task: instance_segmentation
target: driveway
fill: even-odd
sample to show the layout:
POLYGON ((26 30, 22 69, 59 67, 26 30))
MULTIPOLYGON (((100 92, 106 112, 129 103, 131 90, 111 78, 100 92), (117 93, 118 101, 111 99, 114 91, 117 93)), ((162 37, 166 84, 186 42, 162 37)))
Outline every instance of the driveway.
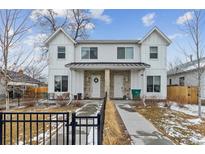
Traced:
POLYGON ((114 101, 113 101, 116 105, 118 111, 132 140, 132 144, 139 145, 171 145, 173 144, 168 138, 164 136, 153 126, 151 122, 146 119, 141 115, 134 110, 130 105, 131 102, 132 104, 132 101, 124 101, 116 100, 114 101))

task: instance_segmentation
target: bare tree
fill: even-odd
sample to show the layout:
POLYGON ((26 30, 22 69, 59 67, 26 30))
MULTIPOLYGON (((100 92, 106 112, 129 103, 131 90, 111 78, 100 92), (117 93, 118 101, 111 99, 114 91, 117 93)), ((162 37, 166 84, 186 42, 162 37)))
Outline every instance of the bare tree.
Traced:
POLYGON ((68 16, 68 11, 66 10, 61 10, 61 15, 59 11, 51 9, 46 9, 48 10, 33 10, 31 15, 31 19, 36 22, 36 24, 40 26, 42 29, 44 33, 50 34, 54 32, 60 27, 64 28, 68 23, 68 19, 67 14, 68 16), (64 19, 59 20, 58 18, 60 16, 64 19))
POLYGON ((91 22, 92 18, 89 13, 88 10, 73 9, 70 14, 69 17, 69 22, 70 20, 68 27, 69 32, 70 30, 71 36, 72 36, 74 40, 81 39, 86 39, 88 36, 88 31, 94 28, 95 27, 93 23, 91 22))
MULTIPOLYGON (((4 84, 5 88, 6 104, 6 108, 8 111, 9 107, 9 86, 8 88, 9 76, 8 72, 9 70, 9 65, 17 65, 16 63, 12 64, 9 63, 9 59, 13 57, 11 54, 11 51, 15 49, 20 41, 21 41, 27 32, 31 27, 29 26, 27 22, 30 14, 30 12, 23 12, 22 14, 22 10, 0 10, 0 50, 2 57, 2 66, 3 78, 5 82, 4 84)), ((18 56, 16 62, 17 62, 21 61, 19 60, 18 56)))
POLYGON ((25 73, 33 78, 38 80, 42 77, 44 76, 43 72, 48 65, 46 58, 47 57, 41 56, 40 56, 38 60, 34 59, 32 59, 30 63, 24 68, 25 73))
POLYGON ((197 63, 196 67, 197 73, 197 79, 198 85, 197 83, 198 89, 198 116, 201 117, 201 78, 202 74, 204 71, 204 66, 202 66, 202 62, 201 62, 203 55, 203 47, 202 43, 203 43, 201 39, 202 27, 202 23, 204 19, 204 16, 202 11, 200 10, 191 10, 193 18, 191 20, 187 18, 183 26, 183 31, 187 33, 191 41, 190 43, 191 47, 192 51, 193 49, 193 54, 195 55, 197 63))
POLYGON ((60 27, 64 28, 64 29, 70 33, 74 40, 81 39, 86 39, 88 36, 88 32, 94 28, 95 27, 93 23, 92 22, 92 17, 89 11, 89 10, 80 9, 66 10, 55 10, 49 9, 47 10, 33 10, 31 17, 31 19, 39 25, 45 33, 50 34, 57 30, 60 27))

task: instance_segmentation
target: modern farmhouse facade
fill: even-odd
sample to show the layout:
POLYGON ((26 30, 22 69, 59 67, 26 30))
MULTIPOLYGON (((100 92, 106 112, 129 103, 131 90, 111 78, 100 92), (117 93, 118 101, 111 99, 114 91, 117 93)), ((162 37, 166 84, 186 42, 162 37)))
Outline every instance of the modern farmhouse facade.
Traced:
POLYGON ((48 91, 50 99, 54 99, 59 95, 65 93, 69 93, 72 98, 79 93, 84 99, 96 98, 100 98, 104 97, 106 91, 109 98, 118 99, 132 99, 131 89, 141 89, 141 96, 145 96, 147 98, 153 97, 160 99, 165 99, 167 95, 166 91, 167 81, 166 62, 167 64, 167 47, 171 42, 168 37, 164 34, 156 27, 155 27, 140 40, 81 40, 75 41, 61 28, 52 34, 45 42, 45 43, 48 48, 49 57, 48 76, 48 91))

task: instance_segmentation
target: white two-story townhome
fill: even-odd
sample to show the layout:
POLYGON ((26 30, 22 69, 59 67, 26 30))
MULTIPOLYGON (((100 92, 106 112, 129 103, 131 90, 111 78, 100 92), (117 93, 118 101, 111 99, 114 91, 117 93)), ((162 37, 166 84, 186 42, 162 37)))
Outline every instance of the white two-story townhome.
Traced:
POLYGON ((57 95, 61 95, 64 93, 69 93, 72 98, 76 95, 81 96, 85 99, 98 98, 104 97, 106 91, 109 98, 118 99, 132 99, 132 89, 141 89, 141 97, 150 98, 166 99, 167 93, 167 74, 166 70, 167 56, 167 47, 171 42, 168 37, 157 28, 155 27, 140 40, 81 40, 75 41, 61 28, 52 34, 45 42, 45 43, 48 48, 49 58, 48 75, 48 91, 50 99, 55 99, 57 95))

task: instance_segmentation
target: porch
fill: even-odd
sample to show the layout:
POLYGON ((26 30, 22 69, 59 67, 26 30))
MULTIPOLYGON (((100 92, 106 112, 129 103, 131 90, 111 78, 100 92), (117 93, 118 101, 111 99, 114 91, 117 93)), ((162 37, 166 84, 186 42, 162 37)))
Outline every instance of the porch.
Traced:
POLYGON ((71 72, 71 94, 76 95, 80 92, 82 94, 82 98, 86 99, 90 99, 103 98, 106 91, 107 93, 108 98, 115 99, 131 99, 131 90, 132 88, 136 88, 143 87, 143 85, 139 86, 139 82, 141 85, 141 80, 144 80, 143 76, 144 70, 149 67, 151 67, 147 64, 143 63, 134 63, 136 62, 130 63, 119 63, 114 62, 116 63, 71 63, 66 65, 66 67, 70 68, 71 72), (133 74, 137 72, 138 73, 137 77, 133 75, 133 74), (135 80, 139 80, 140 81, 135 81, 135 80))

